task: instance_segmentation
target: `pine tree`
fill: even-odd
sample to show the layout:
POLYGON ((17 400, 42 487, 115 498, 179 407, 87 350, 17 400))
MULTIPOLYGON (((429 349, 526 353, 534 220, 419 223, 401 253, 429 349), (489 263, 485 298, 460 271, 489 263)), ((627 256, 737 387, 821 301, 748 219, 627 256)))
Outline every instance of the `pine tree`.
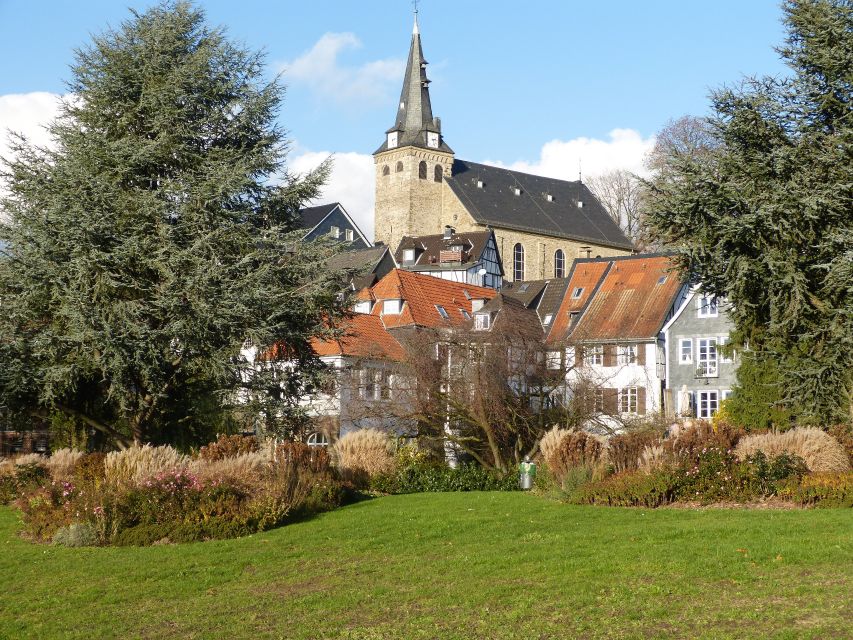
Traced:
POLYGON ((848 0, 788 0, 783 7, 789 36, 779 51, 792 72, 788 77, 751 79, 739 87, 720 90, 713 95, 713 117, 709 120, 719 144, 704 154, 674 154, 658 182, 653 185, 654 203, 650 219, 659 237, 680 252, 682 267, 709 292, 727 297, 734 305, 734 316, 742 344, 748 344, 754 355, 753 367, 764 359, 781 377, 780 396, 796 420, 825 423, 850 420, 853 395, 853 108, 853 4, 848 0))
POLYGON ((184 2, 161 4, 94 38, 90 45, 76 52, 68 98, 50 129, 55 146, 38 149, 19 137, 3 173, 9 196, 2 201, 0 244, 6 244, 0 263, 0 406, 11 414, 61 412, 105 433, 118 444, 175 436, 176 430, 199 428, 246 385, 253 396, 264 398, 269 419, 291 423, 300 416, 298 397, 303 385, 316 379, 321 367, 309 348, 309 339, 342 313, 335 276, 320 269, 328 246, 298 243, 292 231, 299 204, 316 196, 328 170, 325 166, 301 179, 288 173, 284 161, 288 143, 276 122, 283 90, 277 81, 263 82, 263 57, 229 42, 221 29, 207 27, 203 12, 184 2), (279 344, 274 353, 295 365, 277 380, 257 373, 239 353, 247 341, 262 353, 279 344))

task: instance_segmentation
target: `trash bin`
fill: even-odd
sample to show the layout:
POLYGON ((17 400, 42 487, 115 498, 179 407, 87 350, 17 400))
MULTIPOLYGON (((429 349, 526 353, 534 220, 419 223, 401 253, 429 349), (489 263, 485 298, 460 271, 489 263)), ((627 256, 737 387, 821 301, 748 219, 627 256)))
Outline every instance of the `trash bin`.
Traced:
POLYGON ((522 490, 528 490, 532 488, 536 472, 536 464, 530 461, 529 457, 525 457, 524 461, 519 466, 519 485, 522 490))

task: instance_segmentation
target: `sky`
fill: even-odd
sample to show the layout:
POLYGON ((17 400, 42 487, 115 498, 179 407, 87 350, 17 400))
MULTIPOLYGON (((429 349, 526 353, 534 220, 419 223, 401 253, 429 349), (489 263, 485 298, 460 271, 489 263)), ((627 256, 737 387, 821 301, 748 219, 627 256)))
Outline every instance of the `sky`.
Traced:
MULTIPOLYGON (((708 114, 712 89, 735 85, 746 76, 783 75, 786 70, 774 48, 785 39, 777 0, 664 0, 589 2, 574 0, 420 0, 418 15, 434 114, 441 118, 445 140, 460 158, 566 179, 577 179, 579 162, 585 177, 620 168, 642 173, 642 158, 654 143, 654 136, 671 118, 708 114)), ((279 75, 288 89, 280 118, 291 139, 289 169, 304 173, 332 154, 335 167, 321 201, 341 201, 370 238, 373 232, 373 154, 393 122, 412 31, 413 5, 407 0, 288 0, 273 2, 220 0, 199 3, 211 24, 224 26, 229 36, 250 48, 265 51, 269 78, 279 75)), ((5 130, 21 131, 40 143, 47 141, 41 125, 53 118, 57 97, 65 93, 75 49, 90 43, 92 36, 131 17, 129 6, 141 12, 153 2, 102 0, 68 1, 0 0, 0 155, 6 155, 5 130)))

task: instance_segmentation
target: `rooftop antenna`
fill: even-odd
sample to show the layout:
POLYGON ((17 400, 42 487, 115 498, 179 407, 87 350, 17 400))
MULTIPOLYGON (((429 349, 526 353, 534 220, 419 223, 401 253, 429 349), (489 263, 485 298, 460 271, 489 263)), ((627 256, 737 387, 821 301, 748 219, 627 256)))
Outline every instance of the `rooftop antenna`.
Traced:
POLYGON ((578 165, 578 181, 582 183, 582 169, 581 171, 582 165, 582 160, 583 159, 579 158, 578 165))
POLYGON ((412 0, 413 9, 414 15, 414 21, 413 34, 419 34, 418 21, 418 12, 419 14, 418 8, 419 0, 412 0))

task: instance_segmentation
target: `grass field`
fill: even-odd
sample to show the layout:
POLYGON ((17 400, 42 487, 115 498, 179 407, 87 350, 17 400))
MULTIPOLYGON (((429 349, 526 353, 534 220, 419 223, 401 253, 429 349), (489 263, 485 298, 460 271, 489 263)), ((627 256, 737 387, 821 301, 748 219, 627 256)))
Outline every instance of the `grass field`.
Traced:
POLYGON ((275 638, 406 639, 692 638, 853 638, 853 514, 852 510, 776 511, 662 509, 657 511, 566 506, 521 493, 469 493, 387 497, 363 502, 267 533, 238 540, 160 547, 68 549, 30 545, 17 537, 17 512, 0 508, 0 638, 275 638))

